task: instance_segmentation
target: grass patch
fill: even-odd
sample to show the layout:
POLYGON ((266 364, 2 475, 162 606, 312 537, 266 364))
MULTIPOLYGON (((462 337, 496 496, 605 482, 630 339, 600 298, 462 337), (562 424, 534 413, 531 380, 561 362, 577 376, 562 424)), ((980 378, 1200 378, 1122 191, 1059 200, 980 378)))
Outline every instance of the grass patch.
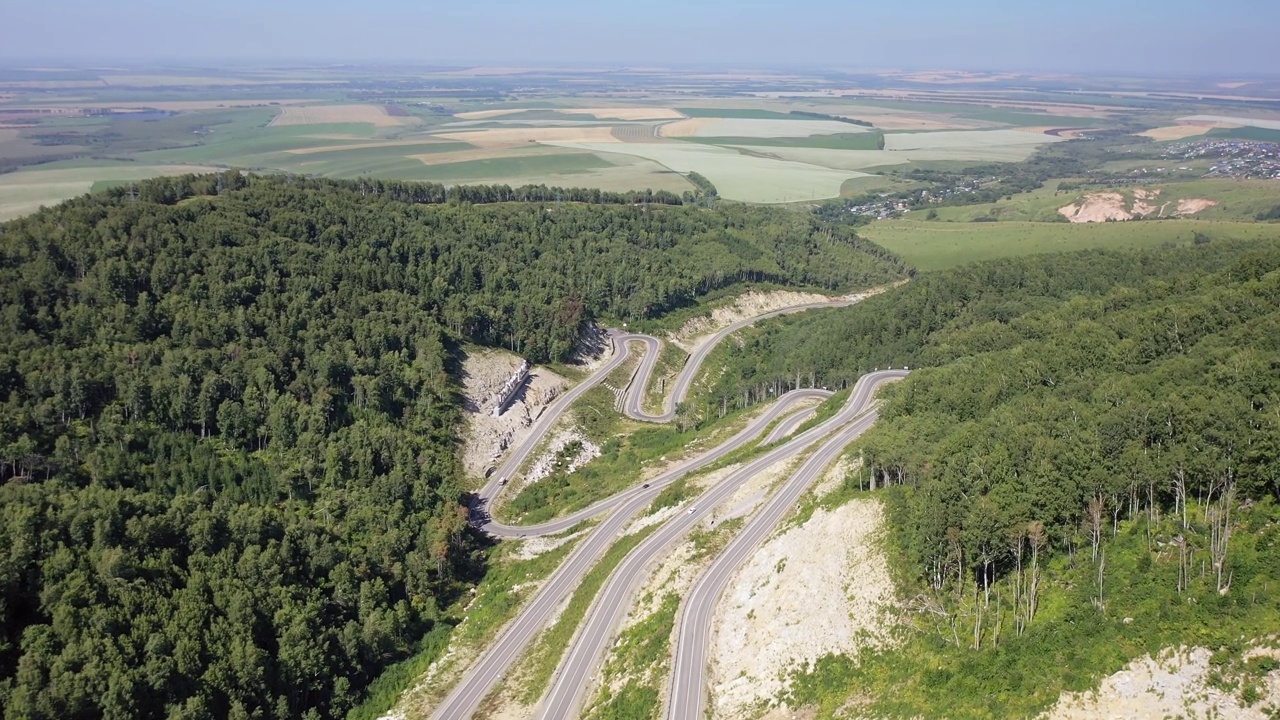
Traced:
POLYGON ((648 720, 656 717, 661 708, 659 690, 655 685, 663 681, 670 658, 670 638, 679 608, 680 596, 669 592, 656 612, 623 632, 614 647, 603 671, 606 681, 593 703, 584 711, 583 716, 589 720, 648 720), (626 677, 626 682, 615 692, 606 682, 626 677))
MULTIPOLYGON (((696 440, 707 437, 709 431, 692 429, 684 432, 673 426, 659 426, 631 421, 621 417, 610 408, 608 413, 602 413, 602 422, 618 428, 619 432, 601 443, 601 455, 571 474, 559 469, 547 477, 522 489, 507 505, 508 510, 522 524, 545 522, 585 507, 638 483, 648 465, 673 461, 691 451, 700 452, 716 439, 709 439, 695 447, 691 447, 696 440)), ((581 399, 586 401, 589 395, 605 395, 612 401, 612 394, 602 388, 594 388, 581 399)), ((716 429, 730 428, 738 418, 733 416, 724 423, 717 423, 716 429)), ((594 413, 577 409, 578 418, 594 417, 594 413)), ((722 434, 716 431, 715 438, 723 438, 722 434)))
POLYGON ((1197 232, 1211 241, 1232 239, 1251 240, 1280 238, 1280 230, 1264 224, 1181 219, 1175 220, 1075 224, 1020 222, 957 223, 916 220, 895 220, 879 221, 860 229, 859 233, 895 253, 920 270, 938 270, 987 259, 1093 248, 1151 248, 1192 243, 1197 232))
POLYGON ((548 688, 552 676, 591 604, 605 582, 628 553, 656 530, 658 526, 652 526, 630 535, 626 535, 613 544, 601 559, 585 576, 575 591, 567 606, 554 625, 542 634, 526 658, 519 700, 526 705, 536 703, 548 688))
POLYGON ((440 658, 448 647, 453 627, 449 625, 438 625, 418 642, 418 651, 409 658, 390 666, 366 688, 364 700, 347 713, 346 720, 375 720, 390 711, 406 690, 427 671, 431 664, 440 658))
POLYGON ((679 373, 689 358, 689 354, 672 342, 664 342, 648 386, 644 390, 642 406, 645 411, 654 414, 663 412, 666 398, 670 389, 679 373))
POLYGON ((667 508, 677 506, 684 502, 691 497, 691 489, 687 478, 682 477, 665 488, 655 497, 645 514, 651 515, 667 508))
MULTIPOLYGON (((1204 136, 1213 139, 1224 139, 1247 140, 1265 142, 1280 143, 1280 130, 1251 127, 1242 127, 1240 128, 1216 128, 1211 130, 1204 136)), ((1188 141, 1197 139, 1193 137, 1188 139, 1188 141)))
POLYGON ((745 526, 746 518, 738 517, 723 522, 711 529, 697 530, 689 535, 694 550, 689 562, 694 562, 715 557, 721 553, 738 530, 745 526))

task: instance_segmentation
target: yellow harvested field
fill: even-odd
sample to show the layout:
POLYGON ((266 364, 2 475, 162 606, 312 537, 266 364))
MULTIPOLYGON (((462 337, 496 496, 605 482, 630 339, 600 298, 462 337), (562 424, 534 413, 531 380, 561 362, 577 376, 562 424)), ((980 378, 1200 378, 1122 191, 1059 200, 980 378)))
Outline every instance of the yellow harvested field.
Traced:
POLYGON ((508 108, 506 109, 497 109, 456 113, 454 117, 467 120, 479 120, 508 115, 525 111, 525 108, 508 108))
POLYGON ((287 106, 281 108, 281 113, 268 124, 272 126, 285 126, 319 124, 368 123, 381 127, 390 127, 415 124, 419 121, 414 117, 395 117, 388 115, 382 106, 352 104, 354 105, 287 106))
POLYGON ((680 119, 686 117, 674 109, 666 108, 612 107, 614 108, 584 108, 558 109, 557 112, 574 115, 589 115, 601 119, 613 119, 626 121, 636 120, 680 119))
POLYGON ((1015 79, 1020 76, 1010 73, 989 74, 964 71, 936 71, 932 72, 898 73, 883 73, 882 77, 893 77, 911 82, 933 84, 960 84, 977 82, 981 83, 1005 81, 1015 79))
MULTIPOLYGON (((449 142, 435 137, 378 142, 366 142, 338 145, 331 145, 284 150, 286 153, 304 155, 339 151, 400 146, 413 146, 449 142)), ((345 138, 332 138, 336 139, 347 139, 345 138)))
POLYGON ((658 130, 658 134, 663 137, 677 138, 682 137, 696 137, 701 129, 712 126, 718 122, 718 118, 691 118, 663 125, 658 130))
POLYGON ((1038 127, 1023 127, 1011 128, 1015 131, 1034 134, 1049 135, 1060 138, 1067 139, 1076 139, 1080 137, 1082 133, 1089 132, 1090 128, 1064 128, 1057 126, 1040 126, 1038 127))
POLYGON ((870 132, 866 127, 830 120, 730 118, 695 118, 675 122, 660 126, 657 132, 664 137, 733 137, 756 138, 798 138, 822 135, 838 135, 870 132))
POLYGON ((534 128, 491 128, 435 134, 435 137, 469 143, 479 148, 511 148, 544 142, 620 143, 621 141, 613 135, 611 127, 538 127, 534 128))
POLYGON ((1204 134, 1214 126, 1213 124, 1203 124, 1199 125, 1185 124, 1152 129, 1137 134, 1159 142, 1177 140, 1204 134))
POLYGON ((768 203, 806 201, 839 196, 842 183, 851 178, 866 177, 865 173, 839 170, 803 163, 743 154, 731 148, 694 143, 555 143, 560 146, 587 150, 599 153, 620 153, 645 158, 680 173, 695 171, 707 177, 717 188, 721 197, 732 200, 768 203))

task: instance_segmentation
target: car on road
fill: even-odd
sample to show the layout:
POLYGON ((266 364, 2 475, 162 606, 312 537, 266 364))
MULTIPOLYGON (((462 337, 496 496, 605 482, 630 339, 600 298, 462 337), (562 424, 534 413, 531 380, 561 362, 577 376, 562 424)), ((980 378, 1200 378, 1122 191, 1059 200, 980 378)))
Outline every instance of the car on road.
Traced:
POLYGON ((695 513, 697 509, 696 507, 692 507, 686 512, 691 515, 695 513))
POLYGON ((642 489, 646 489, 650 487, 650 485, 649 483, 645 483, 642 485, 642 489))

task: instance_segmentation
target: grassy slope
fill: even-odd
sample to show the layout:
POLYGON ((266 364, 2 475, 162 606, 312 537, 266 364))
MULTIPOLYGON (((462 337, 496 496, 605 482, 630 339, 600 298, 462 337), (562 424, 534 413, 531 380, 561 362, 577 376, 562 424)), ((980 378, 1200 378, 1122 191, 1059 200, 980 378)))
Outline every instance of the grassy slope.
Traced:
MULTIPOLYGON (((794 678, 792 705, 816 705, 820 719, 830 717, 852 697, 863 712, 873 717, 949 717, 956 718, 1033 717, 1051 705, 1063 691, 1082 691, 1095 687, 1101 678, 1118 671, 1133 658, 1183 644, 1214 649, 1220 689, 1244 695, 1257 681, 1260 664, 1243 662, 1241 638, 1261 638, 1280 628, 1280 598, 1261 582, 1235 588, 1224 596, 1215 591, 1212 577, 1194 576, 1188 593, 1176 593, 1177 556, 1157 546, 1148 549, 1144 521, 1121 522, 1117 536, 1106 544, 1103 609, 1091 602, 1097 596, 1097 572, 1087 552, 1056 558, 1047 571, 1038 614, 1022 637, 1008 627, 995 647, 971 650, 972 618, 960 617, 957 630, 962 646, 957 648, 945 623, 931 616, 914 615, 915 629, 906 631, 898 647, 864 655, 860 660, 828 656, 794 678)), ((1241 524, 1253 530, 1232 536, 1234 561, 1264 565, 1276 572, 1279 508, 1268 502, 1242 513, 1241 524)), ((1167 539, 1179 531, 1167 522, 1156 534, 1167 539)), ((1011 592, 1001 582, 998 592, 1011 592)))
MULTIPOLYGON (((1134 189, 1160 190, 1159 198, 1151 202, 1158 209, 1163 203, 1170 202, 1166 214, 1176 210, 1178 199, 1201 198, 1218 201, 1218 205, 1196 214, 1195 218, 1203 220, 1252 220, 1257 213, 1273 208, 1280 199, 1280 182, 1267 180, 1237 180, 1216 178, 1184 181, 1155 182, 1140 186, 1091 186, 1065 191, 1057 191, 1060 180, 1051 179, 1040 189, 995 202, 975 205, 935 208, 940 221, 968 222, 979 217, 995 217, 1001 220, 1049 222, 1059 222, 1063 220, 1058 210, 1093 192, 1118 192, 1131 202, 1134 189)), ((1154 161, 1145 161, 1145 166, 1157 166, 1154 161)))
POLYGON ((1024 222, 956 223, 903 219, 876 222, 859 230, 860 234, 896 253, 921 270, 936 270, 960 265, 968 262, 1002 257, 1074 250, 1095 247, 1157 247, 1168 242, 1189 243, 1197 232, 1211 239, 1247 239, 1280 238, 1280 226, 1256 223, 1195 220, 1174 220, 1084 224, 1024 222))

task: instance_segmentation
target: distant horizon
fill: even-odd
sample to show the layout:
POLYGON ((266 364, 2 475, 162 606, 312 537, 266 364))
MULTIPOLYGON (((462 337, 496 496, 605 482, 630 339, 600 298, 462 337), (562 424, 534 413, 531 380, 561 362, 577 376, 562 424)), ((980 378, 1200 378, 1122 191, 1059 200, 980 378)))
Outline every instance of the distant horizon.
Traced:
MULTIPOLYGON (((947 66, 932 64, 853 67, 840 63, 823 64, 723 62, 694 62, 620 61, 614 62, 460 61, 371 58, 266 57, 262 58, 138 57, 20 57, 0 55, 0 70, 35 72, 132 70, 148 68, 236 71, 375 69, 393 69, 427 71, 440 69, 457 70, 477 68, 513 68, 531 71, 592 71, 611 72, 633 70, 663 72, 732 71, 778 73, 812 72, 856 76, 896 73, 959 72, 1015 75, 1020 77, 1122 79, 1250 80, 1264 81, 1280 79, 1280 66, 1274 71, 1142 72, 1119 69, 1096 71, 988 66, 947 66)), ((974 80, 974 84, 994 84, 990 81, 974 80)), ((947 83, 918 83, 946 87, 947 83)), ((497 79, 503 75, 479 76, 497 79)))
POLYGON ((800 5, 779 0, 655 0, 641 8, 566 0, 531 5, 510 0, 483 0, 440 8, 403 0, 373 0, 358 7, 334 0, 227 1, 217 5, 167 5, 146 0, 107 5, 81 0, 50 0, 44 3, 11 3, 0 31, 0 63, 55 60, 59 63, 213 63, 218 66, 290 63, 553 67, 660 65, 673 67, 987 69, 1011 72, 1150 77, 1258 77, 1280 66, 1280 50, 1272 35, 1280 23, 1280 3, 1259 3, 1254 0, 1140 0, 1123 4, 1086 0, 1067 6, 1010 4, 1001 0, 976 0, 962 5, 938 0, 918 0, 907 7, 815 0, 800 5))

